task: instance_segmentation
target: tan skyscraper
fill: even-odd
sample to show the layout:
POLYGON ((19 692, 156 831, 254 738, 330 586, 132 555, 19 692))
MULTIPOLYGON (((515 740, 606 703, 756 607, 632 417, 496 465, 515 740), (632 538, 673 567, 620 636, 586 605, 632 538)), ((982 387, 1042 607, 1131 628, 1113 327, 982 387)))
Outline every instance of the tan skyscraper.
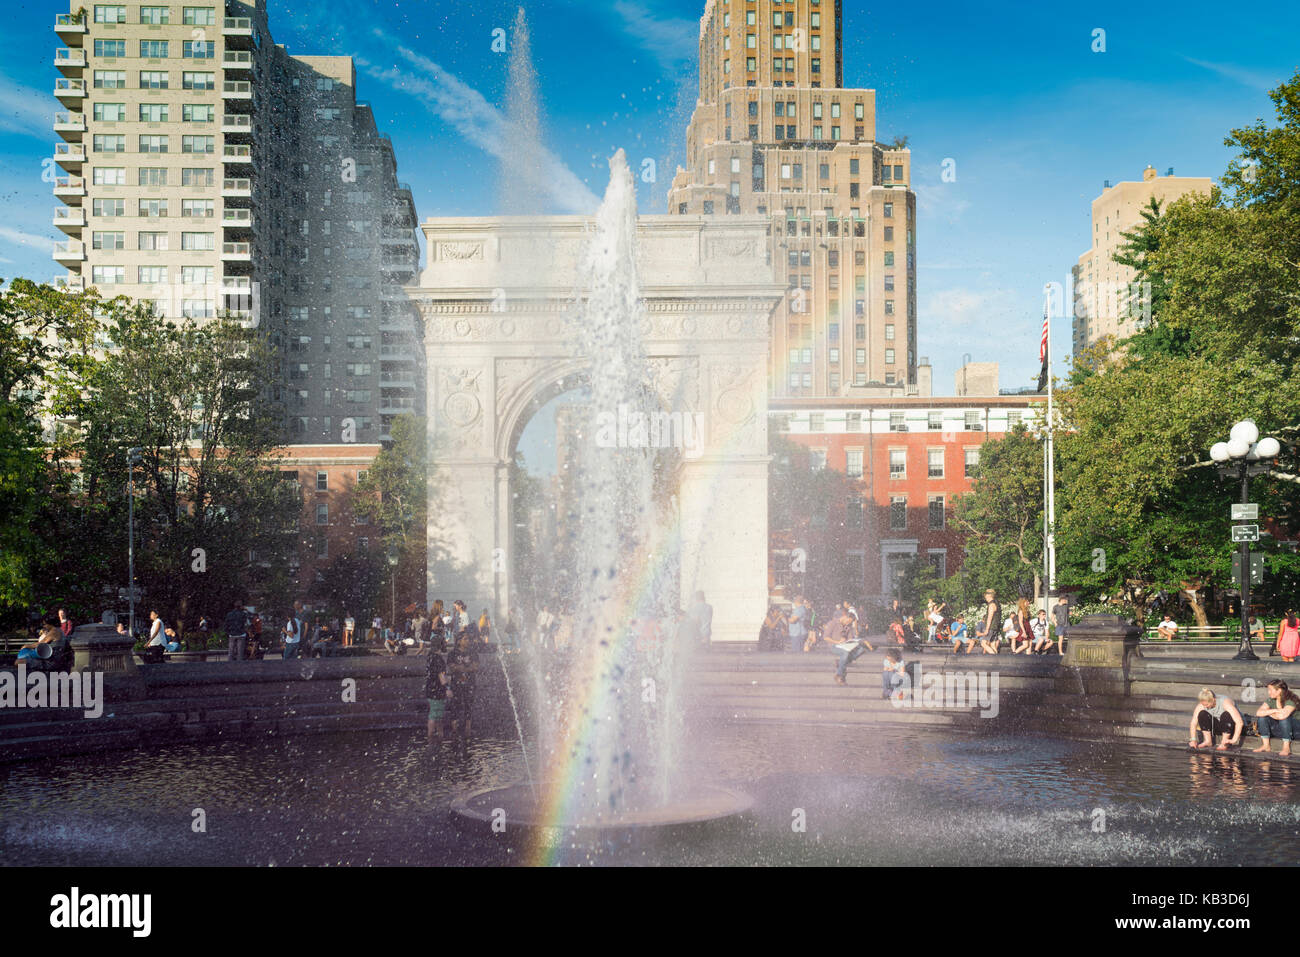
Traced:
POLYGON ((352 58, 292 56, 273 42, 261 0, 178 3, 87 3, 71 0, 72 13, 56 17, 55 32, 66 45, 55 52, 55 95, 65 109, 54 117, 56 177, 54 225, 69 237, 53 254, 69 270, 65 284, 150 302, 163 317, 204 319, 225 311, 263 326, 281 355, 276 381, 266 384, 292 443, 380 442, 395 414, 423 409, 423 356, 420 327, 401 290, 418 268, 414 204, 409 188, 398 182, 392 143, 378 132, 371 108, 357 101, 352 58))
POLYGON ((916 390, 915 195, 910 189, 910 150, 876 142, 875 90, 843 88, 840 0, 709 0, 700 24, 700 95, 687 133, 687 169, 678 169, 669 194, 669 213, 684 215, 758 214, 772 217, 769 253, 787 281, 789 295, 773 320, 771 390, 772 396, 850 396, 864 394, 869 386, 888 386, 900 392, 916 390))
POLYGON ((1207 177, 1175 177, 1172 170, 1160 177, 1154 167, 1147 166, 1140 182, 1126 181, 1112 186, 1107 182, 1102 194, 1091 203, 1091 248, 1081 256, 1072 270, 1074 283, 1073 349, 1076 354, 1105 336, 1127 337, 1138 331, 1140 321, 1149 313, 1149 300, 1144 304, 1144 291, 1131 285, 1135 280, 1134 270, 1113 260, 1127 241, 1122 234, 1142 226, 1142 214, 1153 198, 1160 202, 1162 210, 1175 200, 1190 193, 1209 194, 1214 183, 1207 177))

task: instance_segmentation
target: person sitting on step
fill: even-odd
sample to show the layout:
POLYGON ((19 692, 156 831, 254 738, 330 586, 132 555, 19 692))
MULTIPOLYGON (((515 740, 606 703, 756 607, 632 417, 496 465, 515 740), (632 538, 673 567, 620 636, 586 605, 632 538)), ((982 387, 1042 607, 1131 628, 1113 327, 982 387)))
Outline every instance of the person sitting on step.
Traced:
POLYGON ((1286 681, 1275 679, 1267 684, 1268 701, 1261 705, 1257 712, 1257 726, 1262 745, 1253 752, 1270 752, 1270 738, 1277 736, 1283 740, 1280 756, 1291 756, 1291 742, 1300 736, 1300 716, 1296 713, 1300 704, 1300 697, 1290 690, 1286 681))

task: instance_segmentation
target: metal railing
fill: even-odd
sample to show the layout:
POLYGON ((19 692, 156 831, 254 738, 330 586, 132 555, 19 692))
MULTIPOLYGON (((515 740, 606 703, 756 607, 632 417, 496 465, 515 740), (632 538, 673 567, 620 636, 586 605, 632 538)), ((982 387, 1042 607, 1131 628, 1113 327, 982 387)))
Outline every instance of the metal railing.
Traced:
POLYGON ((246 242, 226 242, 222 244, 222 255, 234 255, 238 256, 251 255, 251 244, 246 242))
POLYGON ((243 17, 225 17, 223 20, 223 30, 252 30, 252 22, 251 18, 243 17))
POLYGON ((55 177, 53 183, 54 189, 84 189, 85 183, 83 177, 75 176, 67 176, 63 177, 55 177))
POLYGON ((231 126, 241 128, 251 129, 252 123, 252 117, 246 114, 224 114, 222 120, 223 127, 227 127, 231 126))
POLYGON ((247 178, 234 178, 230 179, 223 179, 222 184, 223 191, 246 190, 251 190, 251 179, 247 178))
POLYGON ((251 146, 245 145, 225 145, 223 148, 223 159, 227 161, 246 161, 251 162, 251 146))
POLYGON ((224 94, 252 94, 252 84, 248 81, 223 81, 222 88, 224 94))
POLYGON ((86 92, 85 80, 81 79, 58 78, 55 82, 55 90, 56 94, 63 92, 79 92, 83 94, 86 92))

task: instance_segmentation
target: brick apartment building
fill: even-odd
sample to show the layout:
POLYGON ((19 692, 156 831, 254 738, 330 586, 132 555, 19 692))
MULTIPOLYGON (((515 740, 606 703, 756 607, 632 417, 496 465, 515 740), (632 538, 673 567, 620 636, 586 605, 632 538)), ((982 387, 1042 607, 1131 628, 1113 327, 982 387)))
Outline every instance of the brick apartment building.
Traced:
POLYGON ((818 593, 817 568, 842 567, 851 592, 847 597, 881 601, 891 598, 896 567, 918 556, 929 561, 942 578, 959 573, 964 556, 963 537, 951 524, 954 500, 971 489, 971 475, 985 443, 1000 438, 1020 423, 1032 428, 1041 418, 1044 397, 1035 395, 882 397, 871 399, 781 399, 772 401, 769 412, 770 429, 808 451, 806 459, 793 466, 841 471, 850 481, 842 519, 833 513, 823 522, 818 515, 800 529, 772 528, 770 535, 770 591, 773 601, 784 602, 800 591, 818 593))

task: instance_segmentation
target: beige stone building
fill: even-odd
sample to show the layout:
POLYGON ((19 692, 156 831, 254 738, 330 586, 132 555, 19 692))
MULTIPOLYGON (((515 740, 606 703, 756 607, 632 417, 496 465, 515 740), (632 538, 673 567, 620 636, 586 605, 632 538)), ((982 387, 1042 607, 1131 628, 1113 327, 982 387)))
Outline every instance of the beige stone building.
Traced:
POLYGON ((408 187, 398 182, 391 142, 378 132, 371 109, 356 100, 355 71, 350 57, 291 56, 273 42, 262 2, 71 3, 69 14, 56 17, 56 96, 63 108, 54 116, 57 208, 52 222, 67 237, 53 257, 68 268, 66 285, 151 302, 161 316, 201 319, 226 311, 265 328, 281 356, 275 381, 267 384, 289 440, 296 443, 380 442, 394 415, 423 408, 423 346, 414 311, 400 290, 418 268, 414 202, 408 187))
POLYGON ((835 0, 709 0, 700 23, 700 95, 687 132, 687 169, 678 169, 669 194, 669 214, 703 217, 745 213, 768 217, 769 255, 787 289, 787 298, 773 318, 770 391, 773 396, 857 396, 871 393, 917 393, 915 280, 915 196, 911 189, 910 151, 876 142, 875 90, 843 88, 841 4, 835 0))
POLYGON ((1125 181, 1112 186, 1107 182, 1103 192, 1091 205, 1091 245, 1073 268, 1073 347, 1076 354, 1105 336, 1127 337, 1137 331, 1144 317, 1149 317, 1149 300, 1135 282, 1134 270, 1113 260, 1126 243, 1123 234, 1142 226, 1142 213, 1153 198, 1160 202, 1162 209, 1177 199, 1190 193, 1209 194, 1213 184, 1208 177, 1176 177, 1171 169, 1162 177, 1149 165, 1143 172, 1141 181, 1125 181))

